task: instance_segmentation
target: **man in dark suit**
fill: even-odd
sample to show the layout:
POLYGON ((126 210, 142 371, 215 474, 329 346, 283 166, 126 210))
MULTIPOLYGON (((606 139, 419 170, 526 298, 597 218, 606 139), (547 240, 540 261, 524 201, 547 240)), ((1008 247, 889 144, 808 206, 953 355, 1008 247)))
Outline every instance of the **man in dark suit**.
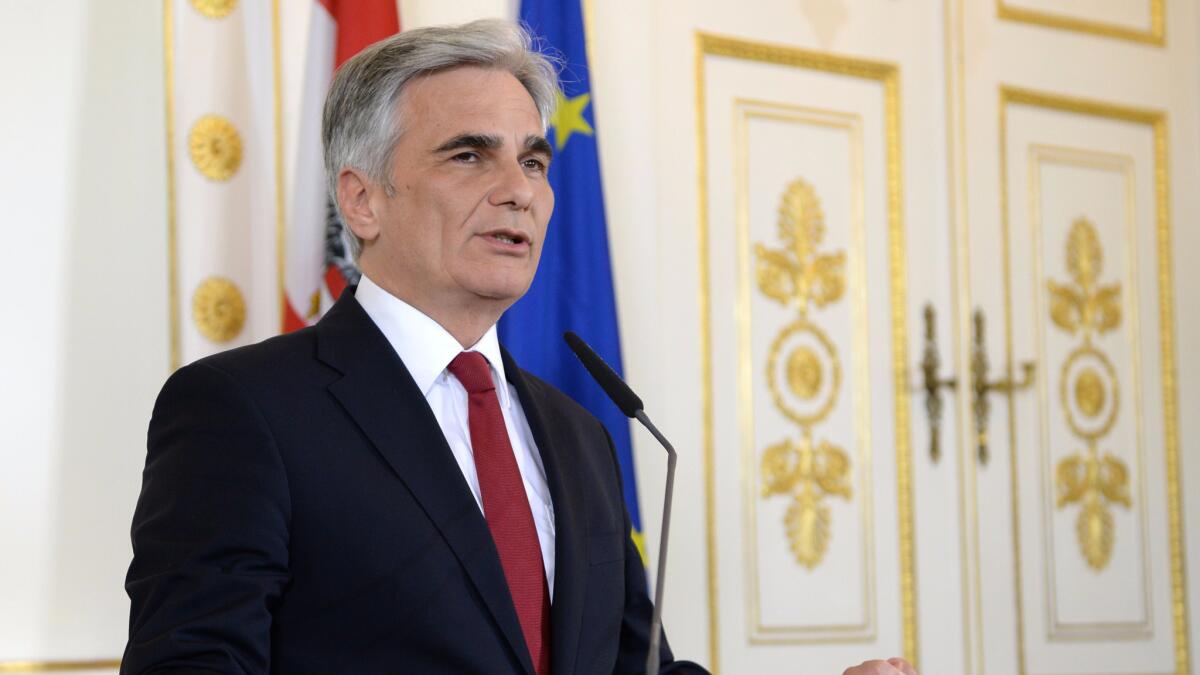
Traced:
MULTIPOLYGON (((323 130, 330 185, 364 276, 315 327, 205 359, 177 371, 164 386, 152 416, 142 491, 133 522, 134 558, 126 581, 133 608, 122 672, 321 673, 636 673, 644 670, 651 610, 641 561, 630 539, 616 458, 603 426, 570 399, 518 367, 496 342, 495 322, 531 284, 555 199, 545 177, 553 154, 544 134, 556 87, 554 69, 518 27, 502 22, 476 22, 467 26, 410 31, 370 47, 339 70, 327 100, 323 130)), ((664 672, 705 672, 694 664, 675 661, 664 641, 660 656, 664 672)))

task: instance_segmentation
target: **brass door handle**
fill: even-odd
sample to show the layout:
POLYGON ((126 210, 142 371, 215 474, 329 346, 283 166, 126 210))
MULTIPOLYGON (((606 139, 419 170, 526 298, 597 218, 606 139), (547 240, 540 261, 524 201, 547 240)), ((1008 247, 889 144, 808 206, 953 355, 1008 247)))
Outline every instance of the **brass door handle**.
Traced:
POLYGON ((989 365, 984 334, 985 320, 981 310, 976 309, 973 315, 973 340, 971 366, 972 407, 975 419, 976 434, 979 462, 986 465, 989 459, 988 438, 988 426, 991 407, 987 395, 992 392, 1010 394, 1023 390, 1032 386, 1036 372, 1036 362, 1029 361, 1021 363, 1022 377, 1018 382, 1010 377, 992 381, 987 380, 989 365))
POLYGON ((940 430, 944 407, 941 388, 957 389, 957 378, 939 378, 940 360, 937 347, 934 309, 932 304, 926 304, 924 310, 924 324, 925 344, 920 368, 922 372, 922 388, 925 393, 925 405, 930 427, 930 456, 933 462, 938 462, 941 455, 940 430))

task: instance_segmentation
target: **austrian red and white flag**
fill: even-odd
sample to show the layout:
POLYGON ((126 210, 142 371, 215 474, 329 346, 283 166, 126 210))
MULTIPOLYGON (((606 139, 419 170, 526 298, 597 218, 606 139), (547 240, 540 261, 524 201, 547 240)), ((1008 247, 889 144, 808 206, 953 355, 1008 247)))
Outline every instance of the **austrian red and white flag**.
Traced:
POLYGON ((335 69, 370 44, 400 31, 396 0, 315 0, 310 26, 302 91, 296 158, 287 212, 283 330, 287 333, 315 322, 349 284, 357 283, 358 278, 336 209, 327 196, 321 141, 321 117, 324 100, 335 69))

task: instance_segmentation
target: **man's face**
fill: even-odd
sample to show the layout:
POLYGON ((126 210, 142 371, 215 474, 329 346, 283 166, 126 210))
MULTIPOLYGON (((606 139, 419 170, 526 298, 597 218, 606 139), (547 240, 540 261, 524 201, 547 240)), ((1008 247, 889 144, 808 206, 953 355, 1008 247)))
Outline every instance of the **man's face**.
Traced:
POLYGON ((540 116, 531 96, 515 77, 506 71, 461 66, 410 81, 400 99, 402 133, 395 149, 391 178, 394 196, 375 190, 372 201, 378 215, 378 236, 366 245, 360 261, 366 273, 425 312, 471 310, 482 302, 505 309, 527 291, 536 271, 555 197, 546 177, 552 151, 544 138, 540 116))

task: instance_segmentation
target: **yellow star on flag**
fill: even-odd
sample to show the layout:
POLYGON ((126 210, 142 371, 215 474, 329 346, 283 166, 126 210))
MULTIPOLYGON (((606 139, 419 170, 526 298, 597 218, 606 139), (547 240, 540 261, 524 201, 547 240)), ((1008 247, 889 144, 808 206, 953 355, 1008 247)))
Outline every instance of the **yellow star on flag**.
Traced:
POLYGON ((585 93, 575 97, 568 99, 560 91, 555 94, 557 98, 556 109, 550 121, 550 126, 555 130, 556 149, 561 151, 572 133, 577 132, 590 136, 594 133, 592 127, 583 116, 583 112, 590 101, 590 93, 585 93))

